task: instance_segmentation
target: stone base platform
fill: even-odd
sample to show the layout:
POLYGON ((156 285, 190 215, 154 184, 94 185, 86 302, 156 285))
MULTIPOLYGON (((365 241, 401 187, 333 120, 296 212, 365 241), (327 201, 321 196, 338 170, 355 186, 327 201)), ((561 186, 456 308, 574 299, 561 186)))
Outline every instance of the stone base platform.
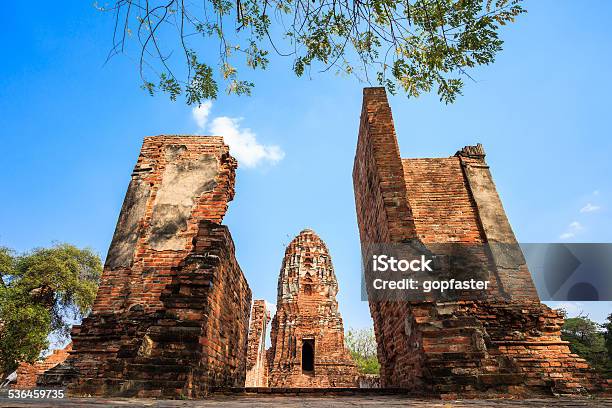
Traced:
POLYGON ((411 398, 404 395, 378 395, 372 394, 336 396, 323 396, 312 393, 309 395, 291 396, 275 394, 271 395, 214 395, 203 400, 163 400, 141 399, 103 398, 72 398, 56 400, 10 400, 0 397, 0 406, 8 408, 47 407, 88 408, 111 407, 150 407, 163 408, 211 407, 220 406, 227 408, 273 407, 342 407, 406 407, 423 408, 427 407, 440 408, 483 408, 487 407, 500 408, 525 407, 536 408, 547 408, 553 406, 557 408, 582 407, 612 407, 612 399, 563 398, 535 399, 479 399, 444 401, 437 399, 429 399, 411 398))

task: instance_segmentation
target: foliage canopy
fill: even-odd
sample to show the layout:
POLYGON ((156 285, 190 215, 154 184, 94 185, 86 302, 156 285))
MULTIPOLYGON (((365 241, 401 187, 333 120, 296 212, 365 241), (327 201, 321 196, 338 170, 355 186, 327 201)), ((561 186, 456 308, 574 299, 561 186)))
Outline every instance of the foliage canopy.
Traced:
POLYGON ((345 341, 353 359, 357 365, 360 373, 367 374, 379 374, 380 369, 380 365, 377 358, 377 345, 373 329, 371 328, 363 329, 350 329, 345 337, 345 341))
POLYGON ((605 377, 612 378, 612 344, 609 343, 609 339, 612 339, 612 314, 610 314, 606 323, 600 325, 583 315, 572 318, 566 318, 562 330, 562 339, 569 342, 572 352, 579 355, 583 358, 588 361, 590 365, 605 377))
POLYGON ((227 93, 250 94, 255 84, 239 75, 238 66, 244 64, 251 69, 266 69, 271 52, 291 58, 296 76, 333 70, 340 73, 358 76, 360 80, 385 86, 392 94, 401 89, 409 96, 416 97, 435 88, 441 100, 447 103, 453 102, 461 92, 465 78, 470 78, 467 69, 492 63, 504 44, 499 35, 500 27, 513 22, 518 15, 525 12, 520 0, 223 0, 205 0, 197 3, 180 0, 118 0, 111 6, 98 8, 114 14, 113 44, 109 57, 125 51, 131 38, 137 41, 139 69, 144 89, 153 95, 157 92, 167 93, 172 100, 184 93, 187 104, 201 104, 204 100, 216 98, 219 90, 218 80, 225 83, 227 93))
POLYGON ((53 332, 59 337, 67 337, 70 329, 70 319, 80 319, 89 312, 95 298, 102 269, 101 259, 91 249, 80 249, 68 244, 58 244, 50 248, 40 248, 24 254, 18 254, 7 248, 0 248, 0 372, 13 370, 20 361, 33 362, 48 345, 48 335, 53 332))

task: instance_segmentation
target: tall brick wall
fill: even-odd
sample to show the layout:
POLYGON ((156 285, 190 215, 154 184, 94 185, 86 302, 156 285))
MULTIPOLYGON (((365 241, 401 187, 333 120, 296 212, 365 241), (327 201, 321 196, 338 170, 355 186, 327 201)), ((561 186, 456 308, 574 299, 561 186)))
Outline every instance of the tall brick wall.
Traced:
MULTIPOLYGON (((353 174, 355 201, 362 251, 365 252, 367 243, 404 242, 417 236, 411 211, 407 203, 403 171, 391 110, 387 102, 385 91, 381 88, 369 88, 364 93, 364 101, 362 108, 353 174)), ((408 313, 408 304, 399 302, 370 302, 369 306, 378 345, 378 357, 380 365, 381 387, 397 386, 400 378, 414 378, 413 372, 419 371, 420 355, 401 352, 409 349, 408 339, 401 327, 396 324, 389 326, 389 321, 393 321, 408 313), (386 379, 398 378, 397 382, 386 379)))
MULTIPOLYGON (((476 205, 463 172, 461 157, 454 156, 447 158, 430 158, 402 159, 408 202, 414 217, 417 239, 437 254, 455 255, 459 250, 470 254, 471 261, 487 265, 487 270, 497 272, 497 268, 485 244, 487 240, 481 225, 476 205)), ((488 297, 508 297, 500 291, 499 275, 495 273, 488 277, 489 283, 488 297)), ((536 289, 527 275, 523 279, 526 288, 536 289)))
POLYGON ((266 302, 263 300, 254 300, 251 312, 251 317, 249 329, 247 355, 247 369, 245 387, 268 387, 268 368, 266 348, 266 341, 267 329, 270 318, 270 313, 266 307, 266 302))
POLYGON ((245 380, 247 335, 251 292, 234 255, 234 245, 227 227, 220 224, 234 193, 235 161, 221 137, 159 136, 145 138, 125 199, 106 261, 99 290, 91 315, 72 330, 73 348, 69 360, 38 378, 41 385, 68 384, 69 391, 76 394, 143 396, 200 396, 215 388, 242 386, 245 380))
POLYGON ((466 396, 489 393, 513 395, 541 391, 577 392, 598 389, 597 380, 584 360, 570 353, 567 343, 560 339, 561 316, 540 303, 528 270, 498 196, 481 146, 468 146, 449 158, 421 159, 401 159, 391 114, 384 88, 365 88, 353 175, 355 199, 362 252, 371 244, 415 242, 433 251, 442 251, 450 244, 470 245, 480 249, 477 257, 491 272, 491 288, 485 301, 432 302, 401 301, 391 302, 369 301, 378 347, 382 387, 397 387, 452 396, 459 394, 466 396))
POLYGON ((338 286, 330 255, 324 242, 311 230, 305 229, 289 244, 286 250, 278 281, 277 310, 272 322, 271 335, 271 347, 269 351, 269 386, 286 388, 299 387, 358 387, 358 372, 344 343, 344 332, 342 318, 339 312, 336 297, 338 286), (303 364, 307 346, 314 351, 313 367, 307 367, 303 364))
POLYGON ((500 198, 496 190, 489 168, 484 159, 485 154, 481 144, 474 146, 467 146, 457 152, 455 156, 460 158, 464 176, 477 213, 480 225, 495 272, 496 282, 496 288, 503 297, 514 301, 539 302, 539 298, 524 258, 505 212, 500 198))
POLYGON ((441 243, 458 242, 471 244, 483 242, 483 237, 473 199, 469 193, 466 181, 461 170, 461 161, 459 157, 444 158, 402 159, 403 175, 406 184, 407 194, 414 219, 417 236, 421 241, 429 243, 441 243))

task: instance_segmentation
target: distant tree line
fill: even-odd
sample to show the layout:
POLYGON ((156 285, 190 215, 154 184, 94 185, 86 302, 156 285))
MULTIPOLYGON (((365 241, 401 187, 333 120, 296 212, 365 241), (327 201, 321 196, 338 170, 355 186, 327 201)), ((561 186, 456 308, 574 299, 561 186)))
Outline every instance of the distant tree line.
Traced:
POLYGON ((605 323, 599 324, 589 319, 589 317, 582 314, 573 318, 566 318, 564 325, 563 324, 561 339, 570 342, 570 348, 572 352, 579 355, 590 363, 589 364, 605 378, 612 378, 612 312, 607 318, 605 323))
MULTIPOLYGON (((591 320, 585 315, 565 319, 561 334, 562 340, 568 341, 571 351, 585 359, 591 366, 605 378, 612 378, 612 312, 604 324, 599 324, 591 320)), ((372 327, 362 329, 350 329, 346 336, 346 344, 360 372, 364 374, 378 374, 380 369, 376 352, 376 340, 372 327)))

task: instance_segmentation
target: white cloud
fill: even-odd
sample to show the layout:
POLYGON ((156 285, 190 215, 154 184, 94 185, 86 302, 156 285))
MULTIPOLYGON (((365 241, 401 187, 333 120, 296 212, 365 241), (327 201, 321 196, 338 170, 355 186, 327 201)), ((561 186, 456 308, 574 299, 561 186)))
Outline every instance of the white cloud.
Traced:
POLYGON ((598 211, 601 207, 596 205, 590 204, 592 203, 587 203, 582 209, 581 207, 580 213, 586 213, 598 211))
POLYGON ((194 119, 197 125, 200 130, 204 130, 206 126, 212 105, 212 101, 206 101, 199 106, 192 109, 192 114, 194 119))
POLYGON ((568 226, 567 230, 558 237, 563 240, 569 239, 575 237, 577 232, 582 230, 583 226, 577 221, 572 221, 568 226))
POLYGON ((581 224, 577 221, 575 221, 569 224, 569 228, 576 231, 581 230, 583 228, 581 224))
MULTIPOLYGON (((576 237, 580 231, 585 230, 585 229, 581 223, 577 221, 572 221, 568 226, 563 233, 560 234, 559 239, 566 240, 576 237)), ((591 213, 596 212, 602 209, 601 205, 594 204, 591 202, 587 202, 579 211, 580 214, 591 213)), ((600 196, 600 191, 595 189, 592 193, 592 196, 600 196)), ((596 197, 591 199, 596 200, 596 197)))
POLYGON ((216 136, 223 136, 225 142, 230 148, 231 154, 238 160, 239 164, 252 168, 265 161, 275 164, 284 158, 285 154, 279 146, 275 145, 263 145, 258 142, 256 134, 250 128, 242 128, 240 123, 243 118, 233 118, 225 116, 216 117, 209 121, 210 111, 212 107, 212 103, 209 100, 191 111, 200 132, 208 131, 216 136))
POLYGON ((256 139, 256 135, 248 128, 241 128, 240 123, 241 119, 222 116, 213 119, 209 128, 213 134, 223 136, 225 141, 229 146, 232 154, 237 158, 239 163, 243 164, 247 167, 254 167, 263 161, 268 161, 273 164, 277 163, 284 158, 284 153, 279 146, 273 145, 261 145, 256 139))

